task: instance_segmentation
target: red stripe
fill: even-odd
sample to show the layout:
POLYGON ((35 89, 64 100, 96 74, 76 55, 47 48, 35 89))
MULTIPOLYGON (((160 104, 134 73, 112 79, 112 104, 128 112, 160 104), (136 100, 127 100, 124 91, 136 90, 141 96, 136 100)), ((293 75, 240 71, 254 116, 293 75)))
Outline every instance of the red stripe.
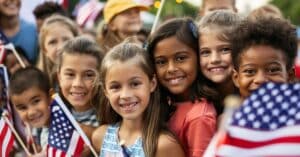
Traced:
POLYGON ((11 135, 9 142, 7 146, 7 151, 6 156, 9 156, 9 151, 10 153, 13 147, 14 141, 15 140, 13 135, 12 137, 11 135))
POLYGON ((1 138, 0 142, 0 146, 2 146, 4 141, 3 140, 5 137, 7 133, 8 129, 8 127, 6 123, 4 121, 4 125, 2 131, 1 129, 0 140, 1 138))
POLYGON ((300 136, 293 136, 277 138, 270 140, 258 142, 255 142, 241 139, 232 137, 231 136, 227 134, 227 135, 224 141, 224 144, 231 145, 243 148, 254 148, 269 145, 273 144, 286 143, 299 143, 300 139, 300 136))
POLYGON ((79 139, 78 138, 76 149, 74 153, 74 157, 79 157, 83 150, 84 146, 84 142, 82 138, 80 136, 79 139))

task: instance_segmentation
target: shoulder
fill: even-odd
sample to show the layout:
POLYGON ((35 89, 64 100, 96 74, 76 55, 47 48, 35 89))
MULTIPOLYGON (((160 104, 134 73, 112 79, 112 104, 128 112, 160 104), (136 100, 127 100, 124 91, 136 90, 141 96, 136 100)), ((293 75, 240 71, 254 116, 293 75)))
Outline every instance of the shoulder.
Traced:
POLYGON ((156 156, 157 157, 171 156, 174 157, 184 157, 184 152, 181 146, 177 140, 172 136, 168 134, 164 133, 159 136, 157 149, 156 156), (171 150, 173 151, 170 151, 171 150))
POLYGON ((191 108, 187 115, 188 117, 188 119, 197 119, 203 117, 216 117, 217 115, 216 111, 213 104, 204 99, 200 99, 202 100, 199 100, 195 102, 194 103, 191 108))
POLYGON ((100 151, 103 141, 108 125, 103 125, 99 126, 97 129, 96 128, 92 134, 91 140, 92 138, 92 143, 94 147, 96 150, 96 151, 100 152, 100 151))

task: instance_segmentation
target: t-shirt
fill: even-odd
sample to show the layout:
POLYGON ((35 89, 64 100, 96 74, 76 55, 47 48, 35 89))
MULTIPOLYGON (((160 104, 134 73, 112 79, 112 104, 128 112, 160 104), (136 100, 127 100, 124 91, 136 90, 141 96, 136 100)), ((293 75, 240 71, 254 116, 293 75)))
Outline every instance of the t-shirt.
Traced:
POLYGON ((18 33, 12 37, 8 37, 8 40, 14 44, 14 46, 18 46, 22 48, 25 52, 25 54, 31 64, 35 63, 38 53, 38 36, 37 31, 35 25, 27 22, 21 19, 20 20, 20 29, 18 33))
POLYGON ((192 101, 187 102, 177 103, 176 106, 176 110, 169 121, 169 126, 172 131, 178 136, 179 140, 182 144, 187 157, 202 157, 203 154, 210 141, 216 130, 216 119, 217 115, 213 104, 209 103, 204 99, 199 100, 194 103, 190 102, 192 101))

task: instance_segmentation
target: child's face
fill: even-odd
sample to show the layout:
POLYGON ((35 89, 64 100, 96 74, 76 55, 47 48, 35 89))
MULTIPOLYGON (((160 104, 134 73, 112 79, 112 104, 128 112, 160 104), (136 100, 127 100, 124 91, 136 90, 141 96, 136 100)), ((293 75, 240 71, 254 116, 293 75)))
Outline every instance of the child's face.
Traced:
POLYGON ((64 54, 62 64, 60 69, 58 73, 58 78, 61 91, 63 95, 69 102, 74 107, 75 111, 82 112, 91 109, 92 105, 90 101, 94 95, 93 94, 93 88, 94 90, 96 76, 98 75, 97 68, 98 63, 96 59, 92 56, 88 55, 76 55, 64 54))
POLYGON ((50 117, 50 112, 49 105, 51 100, 49 95, 43 91, 36 87, 32 87, 25 91, 20 94, 16 95, 16 94, 11 96, 11 101, 15 108, 18 113, 23 121, 29 123, 32 127, 39 128, 44 126, 48 126, 49 121, 50 117))
POLYGON ((200 64, 200 68, 205 77, 214 82, 219 84, 224 83, 225 83, 229 80, 231 80, 231 78, 233 67, 231 53, 231 47, 229 43, 224 41, 219 40, 217 36, 217 32, 213 32, 209 30, 205 32, 201 32, 200 40, 199 41, 200 48, 199 55, 200 64))
POLYGON ((156 46, 154 50, 155 68, 156 66, 157 75, 159 82, 173 94, 178 95, 185 99, 189 97, 189 91, 190 87, 195 80, 197 76, 198 71, 197 64, 197 56, 195 51, 191 48, 181 42, 174 36, 173 37, 167 38, 160 41, 156 46))
POLYGON ((135 57, 125 62, 117 62, 112 65, 107 72, 105 79, 105 94, 109 101, 113 109, 121 116, 125 119, 130 120, 134 120, 141 119, 143 114, 147 107, 149 103, 150 95, 155 89, 157 83, 154 77, 151 81, 144 71, 140 68, 137 60, 140 58, 135 57))
POLYGON ((54 63, 56 63, 57 59, 58 51, 62 47, 65 42, 73 38, 74 38, 74 36, 70 29, 66 26, 62 24, 58 23, 54 23, 50 25, 52 29, 49 29, 46 35, 45 34, 44 47, 44 52, 47 57, 54 63))
POLYGON ((251 94, 251 92, 258 88, 262 84, 269 81, 276 82, 288 82, 289 77, 289 72, 286 68, 287 62, 286 64, 286 59, 282 51, 269 46, 263 45, 256 45, 258 46, 253 46, 248 49, 244 50, 241 54, 238 69, 234 69, 233 78, 235 85, 239 88, 241 96, 245 98, 251 94))
POLYGON ((142 22, 140 16, 140 10, 136 8, 131 8, 133 9, 129 9, 121 13, 114 17, 112 21, 109 24, 110 29, 116 32, 122 37, 126 37, 133 34, 136 34, 141 30, 142 26, 142 22))
POLYGON ((8 16, 17 16, 19 13, 21 5, 21 0, 0 0, 0 13, 5 15, 8 16))
POLYGON ((222 9, 231 10, 235 12, 238 10, 236 9, 234 5, 233 7, 233 3, 232 1, 234 0, 205 0, 205 4, 201 11, 202 15, 203 16, 204 16, 209 13, 213 11, 222 9))

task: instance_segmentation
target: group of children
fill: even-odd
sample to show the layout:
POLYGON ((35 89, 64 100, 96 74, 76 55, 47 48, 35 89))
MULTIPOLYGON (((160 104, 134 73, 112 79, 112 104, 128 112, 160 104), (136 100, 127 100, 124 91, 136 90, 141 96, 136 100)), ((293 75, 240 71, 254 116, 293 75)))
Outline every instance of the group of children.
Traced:
MULTIPOLYGON (((285 19, 271 17, 243 18, 231 11, 219 10, 206 14, 197 22, 190 18, 176 18, 162 23, 148 39, 144 49, 139 43, 126 40, 104 53, 95 42, 83 37, 76 37, 77 33, 70 23, 64 21, 62 17, 52 17, 46 20, 40 31, 40 46, 43 53, 43 57, 53 63, 46 66, 51 70, 45 73, 34 67, 23 68, 12 74, 10 81, 9 92, 11 102, 22 120, 38 130, 37 143, 41 146, 40 150, 43 155, 47 144, 48 129, 50 120, 49 105, 51 101, 51 95, 54 91, 59 93, 75 118, 92 142, 93 146, 101 157, 111 156, 150 157, 158 157, 169 156, 180 157, 184 156, 195 157, 202 156, 216 130, 224 108, 223 101, 225 97, 231 94, 239 94, 244 100, 254 90, 266 81, 283 82, 290 82, 294 78, 293 67, 293 62, 297 52, 297 41, 295 28, 285 19), (65 40, 64 46, 58 46, 65 40)), ((146 9, 139 7, 126 8, 126 14, 134 16, 134 9, 146 9)), ((106 23, 117 19, 118 15, 113 17, 107 16, 106 23)), ((86 150, 84 156, 90 156, 90 152, 86 150)))

